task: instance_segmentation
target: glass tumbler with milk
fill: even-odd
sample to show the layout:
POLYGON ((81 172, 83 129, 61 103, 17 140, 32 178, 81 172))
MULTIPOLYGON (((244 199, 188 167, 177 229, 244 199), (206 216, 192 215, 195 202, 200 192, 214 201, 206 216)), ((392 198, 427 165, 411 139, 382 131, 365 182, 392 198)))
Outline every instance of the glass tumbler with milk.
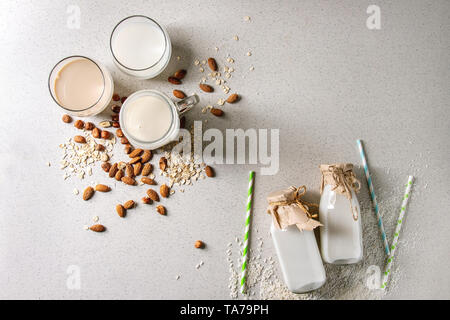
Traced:
POLYGON ((320 168, 322 174, 321 189, 321 196, 319 208, 319 218, 322 225, 320 232, 321 251, 323 260, 328 263, 335 264, 350 264, 360 262, 363 256, 362 231, 360 212, 360 208, 356 194, 360 188, 360 183, 356 178, 353 171, 353 164, 341 163, 339 164, 325 165, 321 165, 320 168))
POLYGON ((160 74, 165 68, 169 62, 172 50, 169 36, 165 29, 155 21, 148 17, 140 15, 134 15, 121 20, 115 27, 112 32, 110 39, 110 48, 114 62, 119 69, 128 74, 141 79, 146 79, 153 78, 160 74))

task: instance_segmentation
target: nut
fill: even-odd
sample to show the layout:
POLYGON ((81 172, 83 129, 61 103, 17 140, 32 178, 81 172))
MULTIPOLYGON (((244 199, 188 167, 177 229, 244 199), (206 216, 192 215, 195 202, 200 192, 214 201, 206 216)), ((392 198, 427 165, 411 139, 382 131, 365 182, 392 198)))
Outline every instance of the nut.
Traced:
POLYGON ((129 164, 127 164, 125 169, 125 173, 127 177, 131 177, 132 178, 134 177, 134 173, 133 166, 129 164))
POLYGON ((95 138, 100 138, 101 134, 101 130, 97 128, 94 128, 92 131, 92 136, 95 138))
POLYGON ((160 193, 162 197, 167 198, 168 198, 170 190, 168 186, 166 184, 162 184, 164 185, 161 185, 160 189, 160 193))
POLYGON ((111 178, 115 176, 118 170, 118 165, 119 164, 115 163, 110 167, 109 173, 109 177, 111 177, 111 178))
POLYGON ((126 177, 122 177, 121 180, 123 182, 128 185, 135 185, 136 181, 132 178, 127 176, 126 177))
POLYGON ((149 185, 156 185, 156 182, 154 180, 147 177, 143 177, 142 179, 141 177, 141 182, 142 182, 149 185))
POLYGON ((120 96, 116 93, 114 93, 112 97, 113 101, 119 101, 120 100, 120 96))
POLYGON ((217 64, 214 58, 209 58, 208 60, 208 64, 210 68, 212 71, 216 71, 218 70, 217 65, 217 64))
POLYGON ((235 94, 231 94, 227 99, 226 102, 232 104, 238 101, 239 99, 239 95, 237 93, 233 93, 235 94))
POLYGON ((130 159, 131 158, 134 158, 140 156, 142 154, 143 150, 143 149, 138 148, 134 150, 129 154, 130 159))
POLYGON ((209 93, 214 91, 213 87, 210 86, 206 84, 202 83, 200 84, 199 85, 200 89, 204 91, 204 92, 208 92, 209 93))
POLYGON ((120 112, 121 106, 117 105, 113 105, 111 108, 111 109, 114 113, 118 113, 120 112))
POLYGON ((120 128, 120 123, 116 121, 115 120, 112 124, 113 127, 116 128, 120 128))
POLYGON ((74 137, 74 141, 77 143, 82 143, 82 144, 86 143, 86 141, 85 137, 77 135, 77 136, 74 137))
POLYGON ((71 123, 72 121, 72 119, 70 115, 66 114, 65 113, 62 117, 62 121, 65 123, 71 123))
POLYGON ((111 164, 108 162, 104 162, 104 164, 103 162, 101 166, 103 170, 103 171, 108 172, 109 172, 110 168, 111 168, 111 164))
POLYGON ((213 168, 209 167, 211 166, 206 166, 205 168, 205 172, 208 177, 213 177, 215 176, 215 172, 214 172, 213 168))
POLYGON ((121 218, 125 217, 126 213, 126 209, 121 204, 117 204, 119 205, 116 205, 116 211, 121 218))
POLYGON ((120 142, 122 143, 120 144, 129 144, 129 142, 127 138, 126 137, 122 137, 120 142))
POLYGON ((141 162, 144 163, 145 163, 152 159, 152 151, 150 150, 145 150, 143 154, 142 153, 141 162))
POLYGON ((91 231, 98 232, 104 232, 106 229, 103 225, 99 224, 95 224, 97 225, 94 225, 89 228, 91 231))
POLYGON ((129 200, 125 202, 123 206, 126 209, 130 209, 134 207, 135 206, 135 202, 133 200, 129 200))
POLYGON ((159 166, 162 171, 164 171, 166 169, 167 165, 167 159, 165 157, 161 157, 159 161, 159 166))
POLYGON ((173 84, 176 85, 180 85, 182 82, 178 79, 172 76, 170 77, 168 77, 168 81, 173 84))
POLYGON ((125 153, 128 154, 132 151, 132 148, 130 144, 126 144, 124 150, 125 153))
POLYGON ((124 171, 121 169, 119 169, 115 175, 115 179, 118 181, 121 181, 122 177, 124 177, 124 171))
POLYGON ((155 201, 159 201, 159 195, 152 189, 148 189, 147 192, 148 197, 152 200, 155 201))
POLYGON ((143 176, 147 176, 148 175, 152 172, 153 168, 152 164, 148 163, 146 163, 143 168, 141 173, 143 176))
POLYGON ((173 90, 173 95, 177 98, 182 99, 186 98, 186 96, 184 92, 179 90, 173 90))
POLYGON ((118 114, 114 114, 112 115, 111 116, 111 120, 114 121, 119 121, 119 115, 118 114))
POLYGON ((112 189, 110 187, 102 184, 97 184, 95 187, 95 191, 104 192, 108 192, 112 189))
POLYGON ((133 167, 134 171, 134 176, 137 176, 141 174, 142 168, 142 163, 139 162, 133 165, 135 166, 133 167))
POLYGON ((95 127, 95 126, 92 122, 86 122, 84 126, 85 129, 91 131, 89 130, 93 130, 95 127))
POLYGON ((205 247, 205 245, 203 241, 199 240, 197 240, 194 245, 196 247, 194 248, 199 248, 201 249, 205 247))
POLYGON ((143 197, 141 200, 142 203, 147 204, 152 204, 153 202, 153 200, 151 198, 147 197, 143 197))
POLYGON ((89 186, 89 187, 86 188, 83 193, 83 200, 87 201, 88 200, 93 196, 94 192, 95 192, 93 188, 89 186))
POLYGON ((125 96, 120 99, 120 100, 122 104, 126 101, 127 97, 128 96, 125 96))
POLYGON ((187 72, 186 70, 182 69, 179 70, 175 72, 173 77, 179 80, 182 80, 185 76, 187 72))
POLYGON ((141 158, 142 157, 135 157, 129 161, 129 164, 134 164, 138 162, 140 162, 141 158))
POLYGON ((111 122, 109 121, 103 121, 99 123, 99 126, 103 128, 106 128, 111 127, 111 122))
POLYGON ((117 129, 116 132, 117 137, 121 138, 124 137, 123 131, 121 129, 117 129))
POLYGON ((109 131, 105 131, 105 130, 101 132, 101 138, 104 139, 109 139, 111 135, 109 131))
POLYGON ((211 108, 210 112, 214 115, 218 117, 224 116, 222 115, 224 114, 223 110, 216 108, 211 108))
POLYGON ((74 124, 74 128, 75 127, 78 129, 82 129, 84 126, 84 122, 81 120, 76 120, 74 124))
POLYGON ((105 146, 102 144, 97 144, 95 148, 96 151, 100 151, 101 152, 105 150, 105 146))
POLYGON ((160 215, 164 215, 166 214, 166 210, 164 206, 160 205, 159 204, 156 208, 156 210, 160 215))
POLYGON ((180 119, 180 128, 184 129, 184 127, 185 129, 186 119, 183 115, 180 119))

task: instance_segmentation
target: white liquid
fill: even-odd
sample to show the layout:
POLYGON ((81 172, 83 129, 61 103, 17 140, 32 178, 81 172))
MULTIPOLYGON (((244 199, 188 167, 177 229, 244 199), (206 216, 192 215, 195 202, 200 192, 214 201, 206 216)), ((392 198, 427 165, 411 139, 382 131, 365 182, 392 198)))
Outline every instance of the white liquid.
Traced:
POLYGON ((126 67, 132 69, 145 69, 151 67, 160 60, 164 53, 166 48, 165 36, 161 29, 156 25, 152 24, 149 20, 141 19, 119 24, 113 35, 111 42, 112 50, 117 60, 126 67))
POLYGON ((319 217, 320 221, 323 225, 320 231, 321 252, 324 261, 328 263, 337 264, 349 264, 359 262, 363 256, 361 216, 359 204, 355 194, 352 190, 352 204, 358 213, 358 219, 356 222, 353 218, 350 206, 350 202, 346 197, 331 190, 332 186, 326 185, 323 191, 320 202, 319 211, 319 217))
POLYGON ((160 97, 155 95, 147 95, 138 97, 127 102, 127 104, 123 117, 125 131, 135 139, 144 142, 152 142, 160 139, 166 135, 172 123, 173 119, 171 108, 167 101, 160 97))
POLYGON ((297 293, 302 293, 314 290, 319 288, 326 282, 326 276, 321 257, 313 231, 301 231, 294 225, 289 226, 284 230, 278 230, 272 222, 271 229, 271 233, 285 282, 290 291, 297 293))

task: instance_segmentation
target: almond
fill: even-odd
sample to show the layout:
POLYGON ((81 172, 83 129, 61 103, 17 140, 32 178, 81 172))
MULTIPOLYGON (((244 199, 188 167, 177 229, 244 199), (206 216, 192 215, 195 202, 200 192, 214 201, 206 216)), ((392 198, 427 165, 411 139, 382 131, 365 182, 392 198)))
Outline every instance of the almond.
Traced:
POLYGON ((86 130, 90 130, 89 131, 94 129, 95 127, 95 125, 91 122, 86 122, 84 126, 85 131, 86 130))
POLYGON ((156 182, 154 180, 147 177, 143 177, 142 179, 141 177, 141 182, 142 182, 149 185, 156 185, 156 182))
POLYGON ((121 181, 122 177, 124 177, 124 171, 120 169, 119 169, 115 175, 115 178, 117 181, 121 181))
POLYGON ((164 171, 166 169, 167 165, 167 159, 165 157, 161 157, 159 161, 159 166, 162 171, 164 171))
POLYGON ((129 154, 130 159, 131 158, 134 158, 140 156, 142 154, 143 150, 143 149, 138 148, 134 150, 129 154))
POLYGON ((120 141, 122 145, 123 144, 129 144, 129 142, 127 138, 126 137, 122 137, 120 141))
POLYGON ((206 166, 205 168, 205 172, 208 177, 213 177, 215 176, 215 172, 214 171, 210 166, 206 166))
POLYGON ((110 168, 111 168, 111 164, 108 162, 104 162, 104 164, 103 162, 101 166, 103 170, 103 171, 108 172, 109 172, 110 168))
POLYGON ((129 200, 125 202, 123 206, 126 209, 130 209, 134 207, 135 206, 135 202, 133 200, 129 200))
POLYGON ((208 60, 208 64, 211 70, 213 71, 217 71, 217 64, 214 58, 209 58, 208 60))
POLYGON ((152 201, 149 197, 143 197, 141 200, 142 203, 147 204, 151 204, 153 203, 153 199, 152 201))
POLYGON ((161 185, 160 189, 160 193, 162 197, 167 198, 168 198, 170 190, 170 189, 166 184, 162 184, 164 185, 161 185))
POLYGON ((214 115, 218 117, 224 116, 222 115, 224 114, 223 110, 216 108, 211 108, 210 112, 214 115))
POLYGON ((75 127, 78 129, 82 129, 84 126, 84 122, 81 120, 76 120, 74 124, 74 128, 75 127))
POLYGON ((152 164, 148 163, 146 163, 143 168, 142 173, 143 176, 147 176, 148 175, 152 172, 153 168, 152 164))
POLYGON ((96 151, 103 151, 105 150, 105 146, 101 144, 97 144, 95 148, 96 151))
POLYGON ((116 211, 121 218, 125 217, 126 213, 126 209, 121 204, 117 204, 119 205, 116 205, 116 211))
POLYGON ((64 114, 62 118, 62 121, 66 123, 71 123, 72 121, 72 119, 70 115, 66 114, 64 114))
POLYGON ((109 139, 111 135, 109 131, 105 131, 105 130, 101 132, 101 138, 104 139, 109 139))
POLYGON ((238 101, 239 99, 239 95, 236 93, 235 93, 231 95, 227 98, 226 102, 232 104, 238 101))
POLYGON ((115 128, 120 128, 120 123, 115 121, 115 122, 112 123, 112 126, 115 128))
POLYGON ((106 128, 111 127, 111 122, 109 121, 103 121, 99 123, 99 126, 103 128, 106 128))
POLYGON ((156 210, 160 215, 164 215, 166 214, 166 210, 164 206, 160 205, 159 204, 156 208, 156 210))
POLYGON ((106 229, 103 225, 99 224, 95 224, 97 225, 94 225, 89 228, 91 231, 98 232, 104 232, 106 229))
POLYGON ((124 148, 124 152, 127 154, 129 154, 132 150, 132 148, 130 144, 126 144, 124 148))
POLYGON ((125 176, 127 177, 123 177, 122 176, 121 181, 128 185, 135 185, 136 181, 135 183, 135 180, 131 177, 125 176))
POLYGON ((117 129, 116 132, 116 136, 120 138, 124 137, 124 135, 121 129, 117 129))
POLYGON ((187 71, 183 69, 181 69, 175 72, 173 77, 179 80, 182 80, 185 76, 187 73, 187 71))
POLYGON ((155 201, 159 201, 159 197, 157 193, 152 189, 148 189, 147 192, 147 194, 151 200, 155 201))
POLYGON ((138 162, 139 163, 134 164, 133 168, 134 170, 134 176, 137 176, 141 174, 142 168, 142 163, 138 162))
POLYGON ((186 98, 186 96, 184 92, 179 90, 173 90, 173 95, 177 98, 182 99, 186 98))
POLYGON ((127 177, 131 177, 132 178, 134 177, 134 173, 133 166, 129 164, 127 164, 125 169, 125 173, 127 177))
POLYGON ((112 97, 112 100, 115 101, 119 101, 120 100, 120 96, 116 93, 114 93, 112 97))
POLYGON ((85 137, 77 135, 77 136, 74 137, 74 141, 77 143, 82 143, 82 144, 86 143, 86 141, 85 137))
POLYGON ((104 192, 108 192, 112 189, 109 186, 101 184, 97 184, 95 187, 95 191, 104 192))
POLYGON ((194 245, 196 249, 197 248, 204 248, 205 245, 203 241, 199 240, 197 240, 194 245))
POLYGON ((122 104, 126 101, 127 97, 128 96, 125 96, 120 99, 120 100, 122 104))
POLYGON ((111 178, 115 176, 118 170, 118 165, 119 164, 115 163, 110 167, 109 173, 109 177, 111 177, 111 178))
POLYGON ((171 83, 175 85, 180 85, 182 82, 178 79, 174 77, 170 76, 172 77, 168 77, 168 81, 171 83))
POLYGON ((200 83, 202 84, 199 84, 200 89, 204 91, 204 92, 208 92, 209 93, 214 91, 213 87, 210 86, 206 84, 200 83))
POLYGON ((88 200, 93 196, 94 192, 95 192, 93 188, 89 186, 89 187, 86 188, 83 193, 83 200, 87 201, 88 200))
POLYGON ((141 157, 141 163, 145 163, 152 159, 152 151, 150 150, 145 150, 141 157))
POLYGON ((182 116, 180 119, 180 128, 183 129, 185 128, 186 120, 185 116, 182 116))
POLYGON ((119 115, 118 114, 114 114, 112 115, 111 116, 111 120, 114 121, 119 121, 119 115))
POLYGON ((92 131, 92 135, 93 137, 98 139, 99 137, 100 139, 101 134, 101 130, 97 128, 94 128, 92 131))
POLYGON ((134 164, 138 162, 140 162, 141 158, 142 157, 136 157, 132 159, 129 161, 129 164, 134 164))
POLYGON ((117 105, 113 105, 111 108, 111 109, 114 113, 118 113, 120 112, 121 106, 117 105))

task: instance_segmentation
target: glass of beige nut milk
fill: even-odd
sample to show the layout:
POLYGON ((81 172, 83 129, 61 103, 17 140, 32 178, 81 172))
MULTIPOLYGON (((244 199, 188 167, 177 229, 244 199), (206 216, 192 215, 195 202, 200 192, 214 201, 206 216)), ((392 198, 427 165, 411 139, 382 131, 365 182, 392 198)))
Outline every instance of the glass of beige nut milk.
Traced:
POLYGON ((119 116, 120 126, 125 136, 133 146, 145 149, 154 150, 168 143, 177 139, 180 131, 180 120, 179 116, 192 108, 199 100, 196 94, 179 101, 174 102, 166 95, 156 90, 151 90, 147 89, 138 91, 129 96, 125 101, 121 108, 119 116))
POLYGON ((113 80, 108 70, 101 64, 87 57, 75 55, 63 59, 57 63, 51 71, 49 76, 48 83, 51 96, 56 103, 70 114, 82 117, 96 115, 103 111, 108 105, 111 100, 113 94, 114 86, 113 80))

